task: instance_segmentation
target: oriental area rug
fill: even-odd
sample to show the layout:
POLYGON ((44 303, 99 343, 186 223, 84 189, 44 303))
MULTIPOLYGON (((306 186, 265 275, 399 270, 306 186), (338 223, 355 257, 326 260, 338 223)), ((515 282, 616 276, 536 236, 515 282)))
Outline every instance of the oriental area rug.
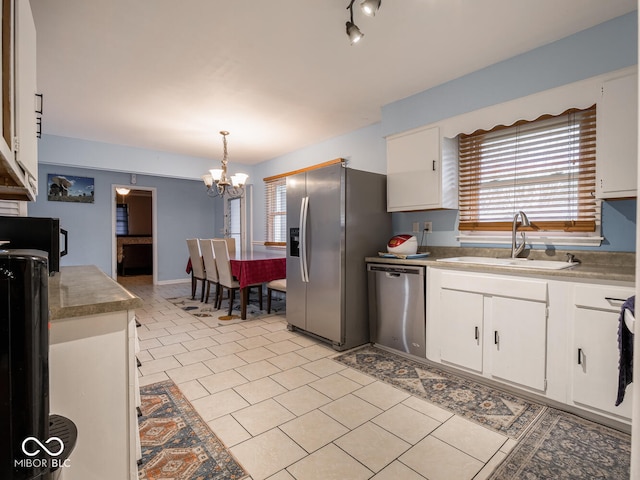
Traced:
POLYGON ((142 416, 138 418, 142 450, 142 461, 138 471, 140 480, 229 480, 248 478, 247 474, 213 433, 172 381, 168 380, 147 386, 141 388, 141 408, 142 416))
MULTIPOLYGON (((167 300, 188 313, 208 323, 206 320, 213 321, 219 321, 219 324, 224 325, 241 322, 240 303, 239 299, 234 302, 231 316, 228 315, 228 300, 224 298, 220 309, 216 309, 213 303, 213 299, 210 297, 209 303, 200 302, 199 297, 193 299, 189 296, 185 297, 169 298, 167 300)), ((272 315, 281 315, 285 313, 286 307, 286 301, 281 298, 273 297, 271 307, 271 312, 268 314, 266 309, 267 301, 265 297, 263 300, 263 310, 260 309, 256 298, 252 298, 250 302, 247 306, 247 316, 246 320, 254 320, 260 317, 272 315)))
POLYGON ((484 385, 425 364, 372 346, 367 346, 360 349, 348 352, 332 359, 402 389, 412 394, 504 435, 518 440, 547 407, 540 404, 532 402, 509 393, 491 388, 484 385))
POLYGON ((566 480, 577 480, 594 479, 609 480, 628 479, 630 474, 630 436, 618 431, 561 411, 549 408, 508 455, 488 479, 493 480, 543 479, 566 480))

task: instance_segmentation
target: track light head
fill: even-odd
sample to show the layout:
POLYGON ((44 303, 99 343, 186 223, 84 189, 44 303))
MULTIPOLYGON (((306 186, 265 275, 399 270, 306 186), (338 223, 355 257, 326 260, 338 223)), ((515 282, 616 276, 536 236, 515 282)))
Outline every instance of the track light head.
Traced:
POLYGON ((356 44, 361 40, 364 35, 357 26, 351 21, 346 21, 346 32, 350 39, 352 45, 356 44))
POLYGON ((379 9, 381 5, 381 0, 363 0, 360 6, 364 14, 368 16, 374 16, 379 9))

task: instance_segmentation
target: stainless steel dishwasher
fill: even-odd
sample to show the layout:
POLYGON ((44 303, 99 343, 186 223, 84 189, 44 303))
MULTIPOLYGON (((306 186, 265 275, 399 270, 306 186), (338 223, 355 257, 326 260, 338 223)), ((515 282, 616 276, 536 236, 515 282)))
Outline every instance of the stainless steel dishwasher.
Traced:
POLYGON ((425 315, 426 303, 425 267, 421 266, 398 265, 369 263, 367 266, 368 278, 370 336, 372 342, 420 357, 426 358, 426 337, 425 333, 426 319, 425 315))

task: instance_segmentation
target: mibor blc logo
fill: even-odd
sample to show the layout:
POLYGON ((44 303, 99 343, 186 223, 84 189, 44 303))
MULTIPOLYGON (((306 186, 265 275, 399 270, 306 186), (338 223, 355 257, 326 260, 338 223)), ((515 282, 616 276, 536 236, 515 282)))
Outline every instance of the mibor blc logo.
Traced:
POLYGON ((31 436, 24 439, 21 446, 22 452, 29 458, 18 459, 14 460, 14 467, 31 468, 56 468, 69 466, 69 459, 63 461, 57 458, 64 452, 64 442, 58 437, 51 437, 43 443, 35 437, 31 436), (42 450, 46 454, 45 458, 31 458, 41 454, 42 450))

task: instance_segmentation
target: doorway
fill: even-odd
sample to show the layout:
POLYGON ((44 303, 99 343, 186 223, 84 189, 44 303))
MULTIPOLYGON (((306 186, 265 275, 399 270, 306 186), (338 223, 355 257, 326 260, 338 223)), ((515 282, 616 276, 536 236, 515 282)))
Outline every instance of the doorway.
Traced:
POLYGON ((129 283, 134 280, 157 284, 157 241, 156 188, 147 187, 112 185, 112 277, 117 281, 125 281, 129 283))

